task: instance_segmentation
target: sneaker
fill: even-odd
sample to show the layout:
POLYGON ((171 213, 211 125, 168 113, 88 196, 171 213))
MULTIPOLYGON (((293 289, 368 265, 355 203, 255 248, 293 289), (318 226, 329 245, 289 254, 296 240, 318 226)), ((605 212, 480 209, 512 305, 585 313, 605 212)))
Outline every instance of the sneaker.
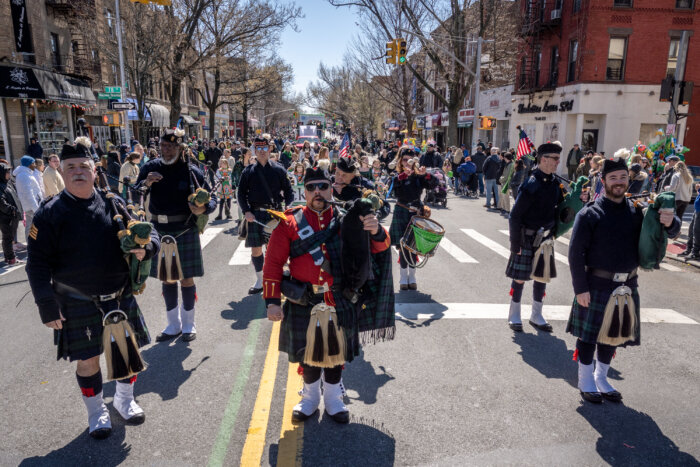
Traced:
POLYGON ((15 258, 6 262, 10 266, 18 265, 23 263, 23 261, 17 258, 15 258))
POLYGON ((686 249, 686 250, 678 254, 678 256, 689 256, 691 254, 691 250, 690 249, 686 249))
POLYGON ((700 261, 700 253, 696 253, 688 256, 687 259, 688 260, 700 261))

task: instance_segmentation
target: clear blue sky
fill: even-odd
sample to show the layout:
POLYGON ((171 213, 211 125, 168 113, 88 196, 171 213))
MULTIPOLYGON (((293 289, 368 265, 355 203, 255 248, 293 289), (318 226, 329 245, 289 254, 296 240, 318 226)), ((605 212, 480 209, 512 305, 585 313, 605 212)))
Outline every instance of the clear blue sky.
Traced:
POLYGON ((342 58, 351 41, 353 34, 357 29, 355 25, 356 14, 349 7, 337 8, 332 6, 325 0, 296 0, 296 4, 302 8, 305 18, 298 20, 298 33, 288 28, 281 36, 281 42, 278 52, 279 56, 292 65, 294 70, 294 80, 293 89, 295 93, 305 92, 309 83, 317 79, 317 72, 320 62, 329 65, 341 65, 342 58))

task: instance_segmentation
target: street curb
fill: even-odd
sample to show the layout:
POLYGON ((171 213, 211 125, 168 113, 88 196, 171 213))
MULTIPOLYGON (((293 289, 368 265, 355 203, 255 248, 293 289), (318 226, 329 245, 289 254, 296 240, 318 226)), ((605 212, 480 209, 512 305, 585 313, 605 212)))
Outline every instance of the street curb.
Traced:
POLYGON ((692 260, 688 260, 684 257, 675 254, 669 253, 667 253, 666 258, 670 259, 683 264, 695 267, 695 268, 700 269, 700 261, 692 260))

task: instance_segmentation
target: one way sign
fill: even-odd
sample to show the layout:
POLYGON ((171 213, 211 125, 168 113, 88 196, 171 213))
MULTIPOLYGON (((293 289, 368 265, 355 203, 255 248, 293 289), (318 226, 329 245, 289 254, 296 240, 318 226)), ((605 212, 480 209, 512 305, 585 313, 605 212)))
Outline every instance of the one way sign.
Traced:
POLYGON ((134 110, 136 107, 135 103, 131 102, 111 102, 111 109, 114 110, 134 110))

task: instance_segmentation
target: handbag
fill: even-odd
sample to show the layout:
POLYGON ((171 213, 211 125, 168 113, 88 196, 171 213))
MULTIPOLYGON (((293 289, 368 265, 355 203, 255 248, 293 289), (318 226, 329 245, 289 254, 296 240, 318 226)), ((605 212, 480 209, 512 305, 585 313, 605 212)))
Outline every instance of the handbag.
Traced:
POLYGON ((281 292, 289 301, 298 305, 304 306, 308 305, 308 291, 309 289, 308 284, 294 278, 286 271, 282 279, 280 287, 281 292))

